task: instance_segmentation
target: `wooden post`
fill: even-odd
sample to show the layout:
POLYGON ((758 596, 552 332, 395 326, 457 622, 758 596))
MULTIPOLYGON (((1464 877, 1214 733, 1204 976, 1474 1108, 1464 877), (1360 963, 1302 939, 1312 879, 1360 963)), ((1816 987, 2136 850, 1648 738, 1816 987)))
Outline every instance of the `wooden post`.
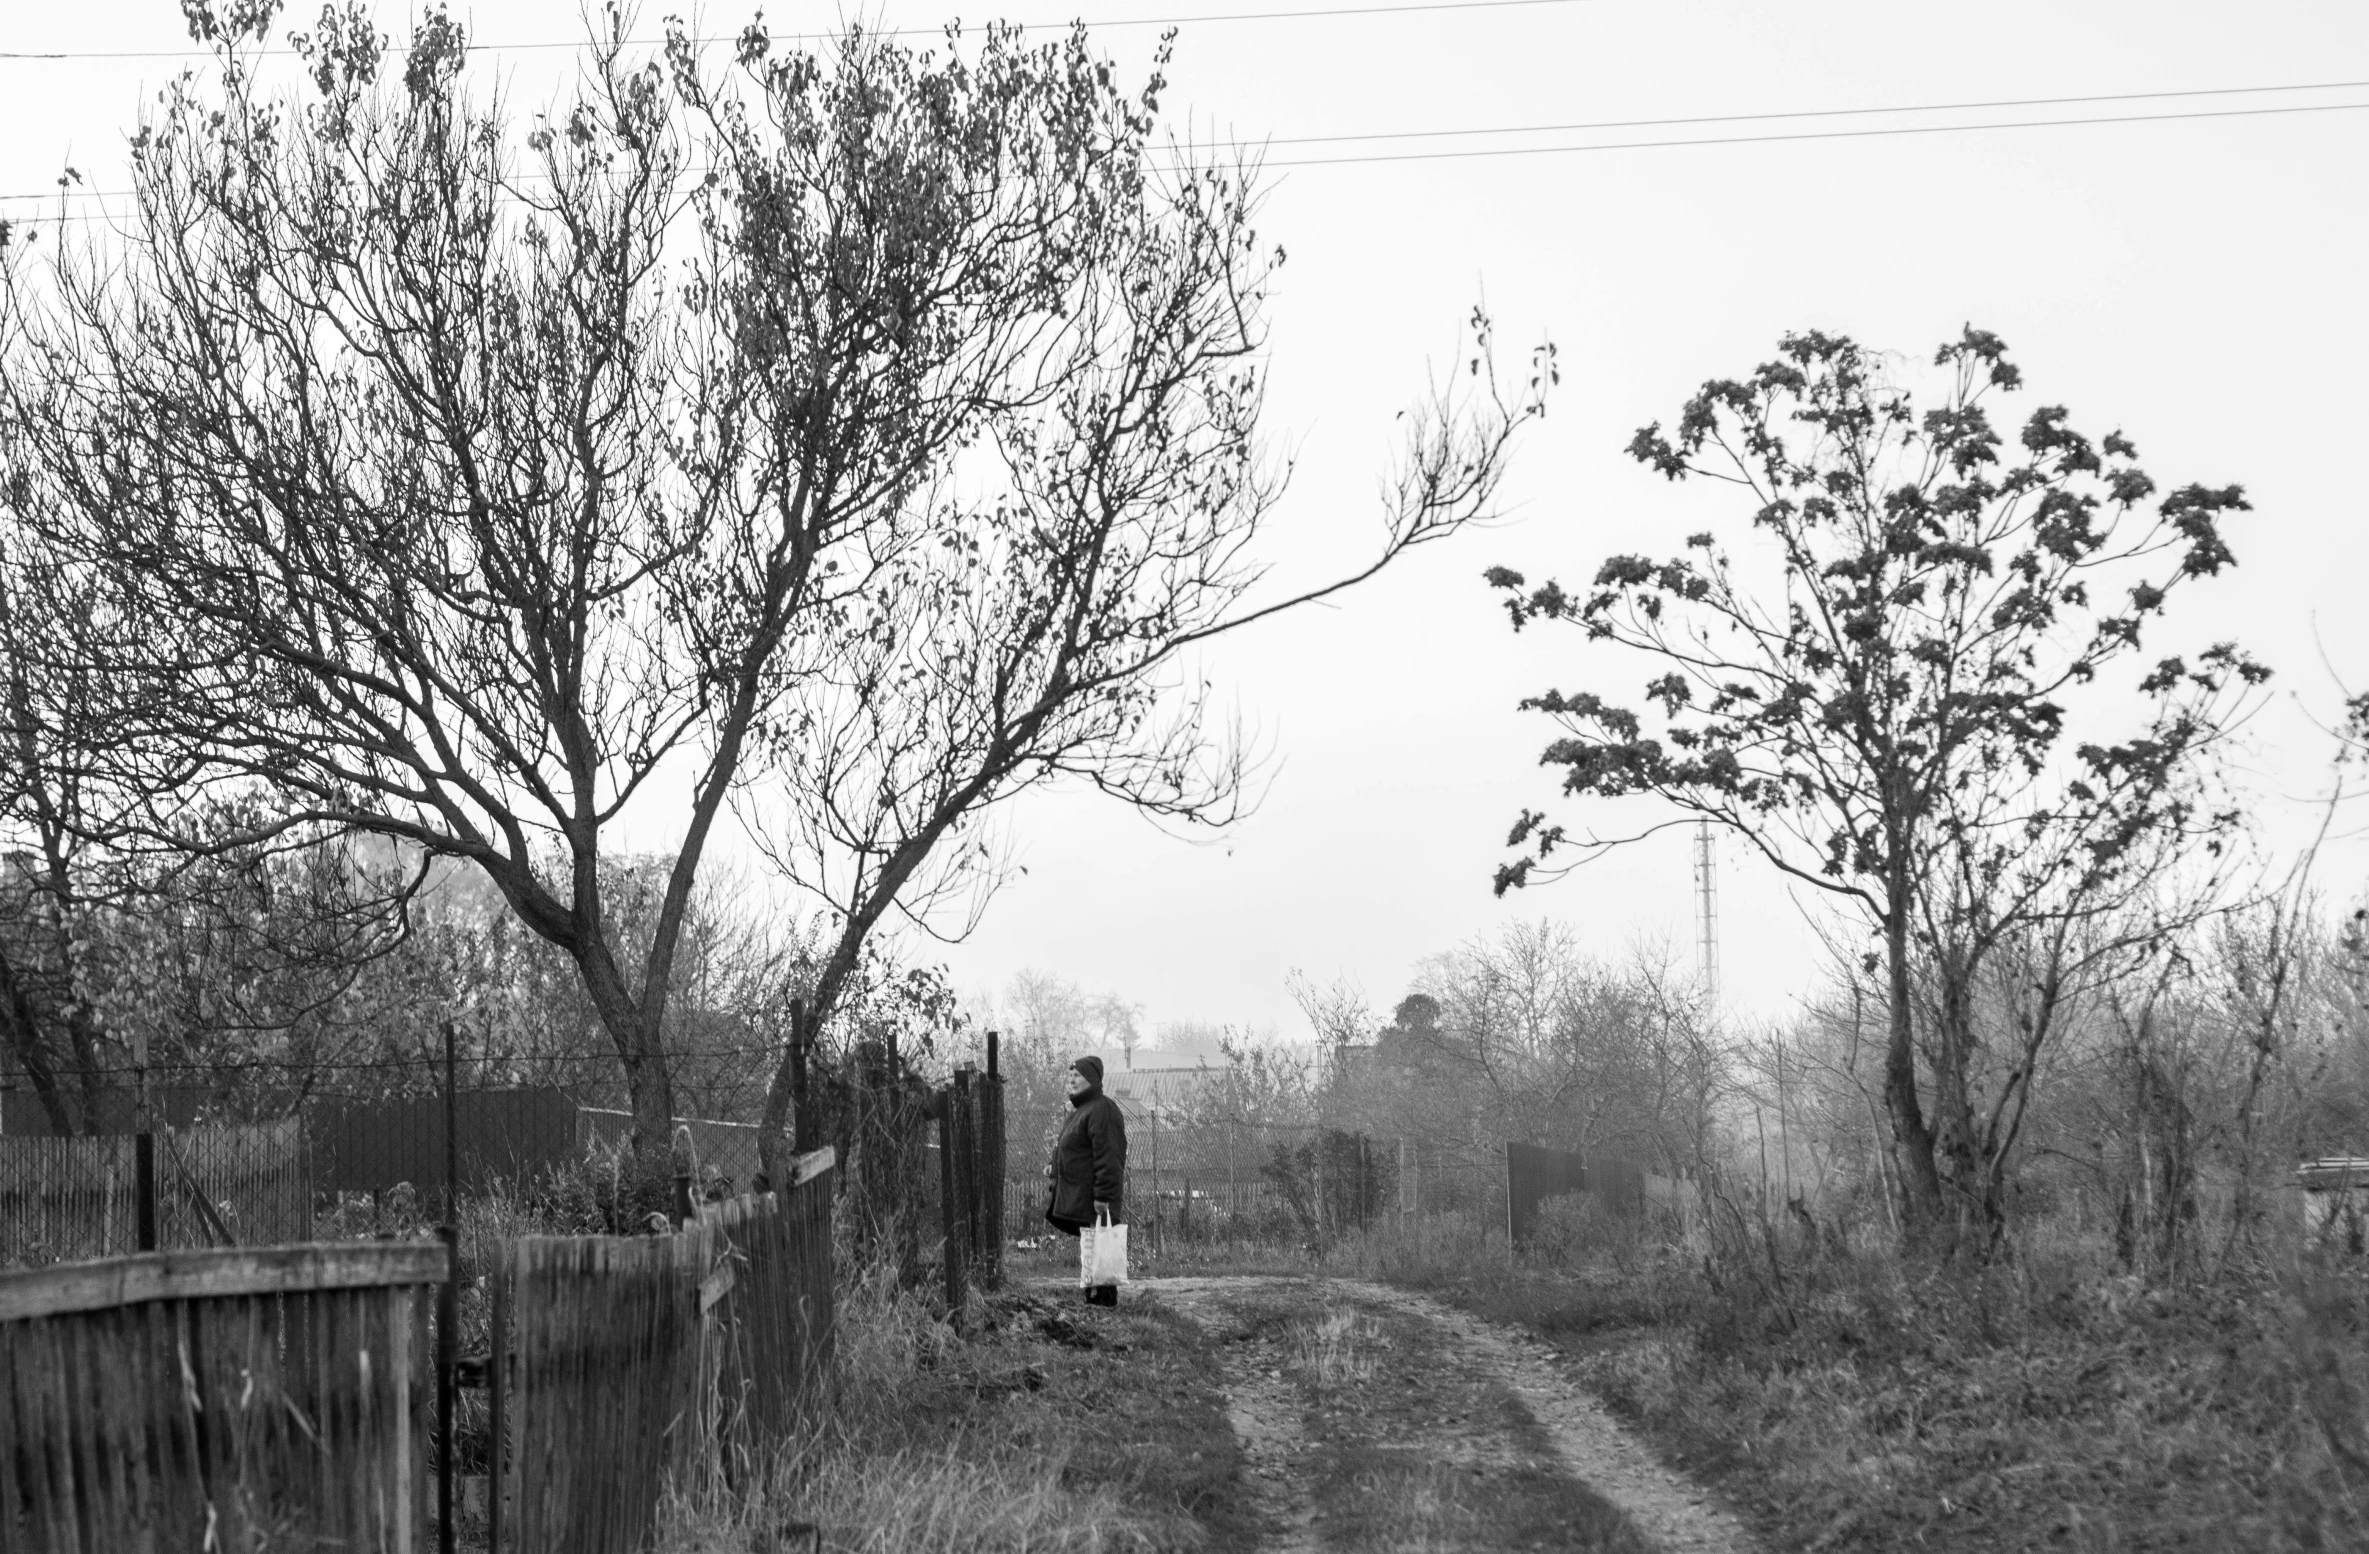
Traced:
POLYGON ((1326 1208, 1323 1136, 1319 1130, 1312 1153, 1311 1166, 1314 1231, 1316 1245, 1320 1254, 1323 1250, 1326 1208))
MULTIPOLYGON (((793 999, 791 1005, 791 1066, 794 1142, 795 1153, 810 1153, 819 1147, 810 1093, 809 1063, 811 1034, 808 1030, 805 999, 793 999)), ((777 1191, 786 1191, 786 1184, 777 1184, 777 1191)))
POLYGON ((959 1232, 955 1160, 956 1144, 951 1091, 941 1091, 933 1099, 933 1109, 939 1125, 941 1203, 943 1246, 942 1258, 945 1296, 951 1319, 959 1319, 964 1283, 959 1232))
POLYGON ((1513 1259, 1514 1226, 1513 1183, 1513 1143, 1509 1140, 1504 1147, 1507 1228, 1508 1234, 1508 1260, 1510 1265, 1513 1259))

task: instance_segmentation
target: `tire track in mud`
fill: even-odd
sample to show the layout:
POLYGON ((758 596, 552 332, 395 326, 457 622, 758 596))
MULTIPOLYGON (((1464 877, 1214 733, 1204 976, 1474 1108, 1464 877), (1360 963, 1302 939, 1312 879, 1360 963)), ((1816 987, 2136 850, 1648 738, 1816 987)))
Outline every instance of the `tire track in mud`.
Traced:
MULTIPOLYGON (((1558 1472, 1627 1518, 1610 1538, 1573 1525, 1564 1537, 1528 1523, 1509 1548, 1652 1548, 1666 1554, 1751 1554, 1755 1546, 1741 1525, 1683 1476, 1670 1470, 1576 1383, 1537 1340, 1413 1293, 1363 1281, 1250 1276, 1145 1280, 1135 1296, 1172 1306, 1209 1334, 1231 1423, 1244 1457, 1244 1487, 1272 1554, 1316 1554, 1329 1547, 1369 1546, 1375 1529, 1332 1528, 1318 1491, 1327 1462, 1338 1462, 1340 1440, 1354 1436, 1367 1462, 1401 1461, 1478 1486, 1481 1506, 1525 1488, 1538 1495, 1537 1474, 1558 1472), (1425 1348, 1425 1364, 1383 1363, 1387 1405, 1323 1420, 1328 1441, 1308 1434, 1310 1395, 1302 1386, 1307 1335, 1315 1318, 1328 1310, 1368 1312, 1425 1348)), ((1406 1528, 1410 1543, 1429 1548, 1443 1534, 1465 1547, 1488 1547, 1468 1499, 1446 1507, 1428 1493, 1422 1500, 1436 1521, 1428 1534, 1406 1528)))

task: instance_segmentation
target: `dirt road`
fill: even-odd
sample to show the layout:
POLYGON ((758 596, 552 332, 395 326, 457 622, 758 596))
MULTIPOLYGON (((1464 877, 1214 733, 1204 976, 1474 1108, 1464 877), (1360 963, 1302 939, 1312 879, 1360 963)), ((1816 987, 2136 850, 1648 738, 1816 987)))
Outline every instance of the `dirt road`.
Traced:
POLYGON ((1739 1523, 1666 1468, 1561 1372, 1551 1353, 1533 1340, 1409 1292, 1361 1282, 1311 1278, 1180 1278, 1149 1279, 1130 1288, 1128 1300, 1172 1306, 1210 1335, 1265 1549, 1280 1554, 1336 1550, 1601 1550, 1627 1554, 1746 1554, 1753 1548, 1739 1523))

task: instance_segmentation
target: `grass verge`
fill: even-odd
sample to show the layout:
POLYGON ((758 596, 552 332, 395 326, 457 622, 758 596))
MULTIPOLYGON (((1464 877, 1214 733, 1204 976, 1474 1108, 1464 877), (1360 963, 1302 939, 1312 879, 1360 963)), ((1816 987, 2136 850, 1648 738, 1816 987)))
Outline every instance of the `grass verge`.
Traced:
POLYGON ((2369 1520, 2369 1275, 2355 1258, 2189 1288, 2157 1288, 2110 1274, 2102 1248, 2034 1240, 1991 1269, 1914 1269, 1879 1251, 1801 1251, 1764 1279, 1713 1281, 1699 1262, 1633 1257, 1624 1268, 1509 1266, 1502 1244, 1443 1225, 1419 1237, 1377 1238, 1329 1249, 1325 1271, 1404 1283, 1549 1338, 1589 1384, 1678 1467, 1710 1485, 1755 1524, 1771 1547, 1821 1550, 2216 1550, 2309 1551, 2363 1548, 2369 1520))
POLYGON ((823 1549, 855 1554, 1009 1551, 1020 1554, 1090 1554, 1144 1550, 1237 1554, 1253 1546, 1236 1510, 1239 1465, 1235 1442, 1200 1354, 1200 1336, 1174 1314, 1136 1305, 1093 1311, 1076 1304, 1076 1292, 1029 1286, 973 1305, 959 1334, 918 1298, 876 1278, 847 1293, 841 1316, 842 1407, 825 1432, 775 1463, 763 1492, 728 1503, 673 1505, 662 1547, 666 1554, 765 1554, 807 1548, 816 1528, 823 1549))

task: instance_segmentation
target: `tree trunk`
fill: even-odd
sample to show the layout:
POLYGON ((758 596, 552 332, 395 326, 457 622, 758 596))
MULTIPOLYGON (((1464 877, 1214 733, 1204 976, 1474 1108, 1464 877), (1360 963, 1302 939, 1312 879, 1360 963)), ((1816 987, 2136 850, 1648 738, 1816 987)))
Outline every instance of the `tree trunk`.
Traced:
POLYGON ((1896 863, 1889 882, 1885 927, 1889 999, 1889 1014, 1884 1096, 1892 1130, 1892 1148, 1902 1200, 1902 1236, 1908 1248, 1929 1247, 1943 1219, 1942 1190, 1935 1159, 1933 1135, 1925 1117, 1918 1092, 1910 986, 1908 929, 1910 904, 1905 865, 1896 863))
POLYGON ((1984 1220, 1986 1229, 1993 1194, 1988 1191, 1986 1161, 1976 1133, 1970 1086, 1975 1041, 1971 960, 1960 945, 1936 945, 1933 970, 1939 984, 1937 1027, 1931 1061, 1933 1093, 1932 1125, 1936 1173, 1943 1195, 1941 1207, 1946 1224, 1948 1245, 1953 1250, 1984 1220))
POLYGON ((34 1092, 54 1133, 62 1137, 75 1131, 62 1092, 42 1040, 36 1013, 11 960, 0 953, 0 1024, 5 1026, 6 1046, 31 1081, 34 1092))
POLYGON ((637 1001, 631 996, 606 945, 596 938, 579 948, 576 958, 584 984, 617 1050, 628 1093, 636 1183, 634 1207, 641 1210, 643 1197, 650 1198, 649 1211, 665 1207, 672 1171, 671 1141, 676 1120, 671 1071, 661 1034, 664 1006, 660 997, 637 1001))

